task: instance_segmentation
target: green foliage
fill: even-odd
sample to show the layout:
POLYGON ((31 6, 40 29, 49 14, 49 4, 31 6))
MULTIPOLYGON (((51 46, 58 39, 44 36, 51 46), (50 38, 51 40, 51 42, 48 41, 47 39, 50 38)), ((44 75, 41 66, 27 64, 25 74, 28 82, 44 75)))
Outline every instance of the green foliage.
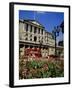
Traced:
POLYGON ((20 69, 19 74, 20 79, 24 79, 22 78, 26 79, 25 78, 29 79, 34 78, 47 78, 51 77, 49 78, 58 77, 63 77, 64 75, 64 62, 62 61, 47 61, 39 60, 41 61, 36 61, 32 60, 34 61, 24 61, 26 62, 20 61, 19 66, 19 71, 20 69), (25 72, 23 75, 22 72, 25 72), (25 70, 26 68, 26 72, 25 70))

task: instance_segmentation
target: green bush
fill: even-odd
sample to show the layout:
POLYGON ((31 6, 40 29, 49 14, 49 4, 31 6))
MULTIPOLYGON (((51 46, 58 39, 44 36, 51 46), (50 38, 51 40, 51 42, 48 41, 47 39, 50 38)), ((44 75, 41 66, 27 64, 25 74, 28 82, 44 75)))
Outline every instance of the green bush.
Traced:
POLYGON ((25 61, 27 62, 20 61, 19 66, 19 71, 20 69, 19 74, 20 79, 27 78, 29 79, 34 78, 47 78, 52 77, 50 78, 59 77, 63 77, 64 75, 64 62, 62 61, 42 61, 44 60, 40 61, 42 60, 38 61, 33 61, 35 60, 31 61, 25 61), (26 71, 22 76, 22 72, 24 71, 25 68, 26 70, 26 71))

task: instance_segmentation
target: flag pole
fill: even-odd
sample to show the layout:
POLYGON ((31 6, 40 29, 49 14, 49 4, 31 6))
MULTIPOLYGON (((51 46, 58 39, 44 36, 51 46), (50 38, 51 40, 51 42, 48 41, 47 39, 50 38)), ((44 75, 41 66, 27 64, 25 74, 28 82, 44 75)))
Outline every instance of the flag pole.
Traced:
POLYGON ((34 12, 34 21, 35 19, 35 10, 34 12))

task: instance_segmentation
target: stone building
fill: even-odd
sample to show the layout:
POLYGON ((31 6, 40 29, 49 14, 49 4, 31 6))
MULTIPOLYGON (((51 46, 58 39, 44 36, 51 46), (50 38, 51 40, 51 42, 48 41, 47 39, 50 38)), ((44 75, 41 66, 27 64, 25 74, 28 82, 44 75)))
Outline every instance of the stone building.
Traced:
POLYGON ((55 55, 55 39, 53 37, 52 33, 48 32, 43 25, 38 22, 34 20, 19 20, 19 45, 20 55, 24 55, 22 56, 26 55, 24 56, 30 56, 28 55, 32 56, 36 57, 34 56, 43 57, 48 57, 48 55, 55 55))

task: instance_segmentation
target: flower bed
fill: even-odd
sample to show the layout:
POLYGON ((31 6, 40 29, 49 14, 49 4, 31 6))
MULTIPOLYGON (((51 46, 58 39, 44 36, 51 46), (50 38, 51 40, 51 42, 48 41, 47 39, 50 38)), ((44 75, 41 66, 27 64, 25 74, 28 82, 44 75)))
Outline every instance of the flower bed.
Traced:
POLYGON ((40 78, 47 78, 51 77, 49 78, 58 77, 63 77, 64 75, 64 63, 63 59, 62 61, 58 60, 57 61, 53 60, 55 61, 51 60, 53 61, 48 61, 40 60, 36 61, 32 60, 33 61, 28 61, 20 60, 19 65, 19 79, 27 79, 40 78))

